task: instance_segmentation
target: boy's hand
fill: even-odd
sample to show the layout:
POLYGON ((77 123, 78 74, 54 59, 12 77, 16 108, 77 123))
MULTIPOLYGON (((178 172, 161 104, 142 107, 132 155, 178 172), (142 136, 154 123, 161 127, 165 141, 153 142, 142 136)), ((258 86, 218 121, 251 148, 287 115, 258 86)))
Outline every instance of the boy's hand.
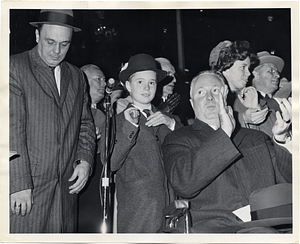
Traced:
POLYGON ((134 124, 138 124, 139 122, 140 115, 140 111, 136 108, 135 107, 131 107, 129 108, 124 111, 124 115, 125 119, 134 124))
POLYGON ((156 112, 152 114, 147 118, 147 122, 144 124, 149 127, 153 126, 157 126, 163 124, 164 124, 169 128, 171 128, 174 123, 174 119, 173 119, 159 111, 156 112))

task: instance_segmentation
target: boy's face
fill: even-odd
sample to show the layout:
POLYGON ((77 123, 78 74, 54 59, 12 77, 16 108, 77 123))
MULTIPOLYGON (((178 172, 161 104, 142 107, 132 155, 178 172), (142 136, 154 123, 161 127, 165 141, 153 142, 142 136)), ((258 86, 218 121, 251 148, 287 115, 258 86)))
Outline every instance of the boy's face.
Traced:
POLYGON ((149 105, 153 99, 154 98, 157 86, 157 77, 155 72, 153 71, 148 70, 146 71, 142 71, 134 73, 129 79, 131 81, 126 81, 125 85, 131 96, 133 100, 133 103, 137 105, 138 106, 142 107, 146 105, 149 105))

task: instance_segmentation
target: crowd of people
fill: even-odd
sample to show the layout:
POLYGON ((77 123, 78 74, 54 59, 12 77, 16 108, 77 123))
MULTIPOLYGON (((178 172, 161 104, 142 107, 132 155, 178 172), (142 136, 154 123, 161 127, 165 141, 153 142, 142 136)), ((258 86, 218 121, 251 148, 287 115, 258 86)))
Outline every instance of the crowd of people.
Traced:
POLYGON ((64 60, 70 45, 73 33, 81 30, 73 25, 73 10, 41 10, 39 22, 29 22, 36 28, 35 32, 37 45, 31 50, 10 57, 10 150, 18 153, 10 158, 10 233, 55 233, 100 232, 103 202, 99 193, 103 165, 106 161, 107 138, 105 132, 107 115, 113 123, 113 133, 107 162, 115 182, 115 233, 161 233, 164 219, 163 209, 175 199, 189 199, 192 225, 192 231, 196 233, 281 233, 279 226, 289 233, 292 229, 292 202, 277 206, 275 201, 265 209, 258 211, 251 210, 251 219, 245 222, 233 212, 250 204, 253 193, 276 185, 285 191, 292 183, 292 111, 290 82, 281 82, 280 74, 284 67, 284 60, 266 51, 255 52, 247 41, 221 41, 211 52, 207 58, 211 69, 199 71, 190 84, 190 101, 195 117, 183 122, 175 111, 182 97, 174 91, 177 81, 175 68, 166 57, 155 58, 145 53, 133 54, 120 70, 118 82, 107 80, 101 68, 91 63, 79 68, 64 60), (109 96, 111 105, 108 112, 104 99, 109 96), (107 89, 109 82, 117 84, 107 89), (95 223, 92 228, 89 222, 95 223))

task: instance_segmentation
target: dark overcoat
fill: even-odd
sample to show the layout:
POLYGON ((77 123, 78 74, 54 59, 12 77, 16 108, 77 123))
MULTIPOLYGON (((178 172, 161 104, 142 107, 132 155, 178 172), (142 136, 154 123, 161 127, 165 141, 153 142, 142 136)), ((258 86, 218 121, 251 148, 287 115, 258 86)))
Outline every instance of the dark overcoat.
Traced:
POLYGON ((10 232, 15 233, 46 233, 74 232, 76 227, 76 209, 77 195, 69 194, 69 186, 75 182, 67 182, 72 174, 77 160, 84 159, 92 165, 95 145, 95 129, 91 115, 84 77, 81 71, 74 66, 66 62, 61 62, 61 80, 60 95, 49 67, 41 60, 36 47, 31 50, 23 53, 11 56, 10 61, 10 78, 9 82, 10 92, 10 150, 16 151, 20 156, 10 161, 10 194, 27 189, 33 189, 33 198, 34 202, 31 212, 24 217, 11 214, 10 219, 10 232))
POLYGON ((249 204, 249 195, 255 190, 276 184, 286 182, 278 169, 278 165, 287 165, 292 164, 292 159, 291 154, 276 144, 274 145, 268 136, 264 133, 255 130, 242 128, 235 133, 229 138, 225 132, 220 128, 215 130, 205 123, 196 119, 193 125, 187 126, 179 129, 166 136, 165 140, 162 146, 166 173, 167 177, 179 198, 188 199, 191 205, 191 213, 193 225, 200 232, 218 232, 224 227, 239 225, 239 219, 231 212, 249 204))

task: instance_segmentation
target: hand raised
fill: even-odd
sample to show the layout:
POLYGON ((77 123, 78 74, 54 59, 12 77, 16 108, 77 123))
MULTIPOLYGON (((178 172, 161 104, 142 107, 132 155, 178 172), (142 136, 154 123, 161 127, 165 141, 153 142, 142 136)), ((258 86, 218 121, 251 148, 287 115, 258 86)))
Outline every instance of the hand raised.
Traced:
POLYGON ((258 109, 248 108, 243 114, 243 116, 245 123, 254 124, 259 124, 265 121, 266 117, 268 113, 268 109, 267 107, 263 109, 258 109))
POLYGON ((228 92, 228 88, 226 85, 225 87, 221 87, 221 88, 218 94, 219 112, 220 126, 229 137, 230 137, 235 128, 235 120, 233 116, 233 111, 231 107, 230 106, 226 106, 226 99, 228 92))
POLYGON ((176 93, 173 94, 164 102, 160 105, 159 104, 158 109, 164 112, 171 113, 173 112, 178 105, 180 101, 180 94, 176 93))
POLYGON ((125 119, 132 123, 137 124, 139 123, 140 116, 140 112, 139 109, 138 109, 134 107, 130 107, 124 111, 124 115, 125 119))
POLYGON ((258 97, 257 90, 253 87, 249 86, 251 87, 246 87, 238 94, 238 98, 241 102, 246 108, 258 109, 259 107, 258 101, 258 97))

